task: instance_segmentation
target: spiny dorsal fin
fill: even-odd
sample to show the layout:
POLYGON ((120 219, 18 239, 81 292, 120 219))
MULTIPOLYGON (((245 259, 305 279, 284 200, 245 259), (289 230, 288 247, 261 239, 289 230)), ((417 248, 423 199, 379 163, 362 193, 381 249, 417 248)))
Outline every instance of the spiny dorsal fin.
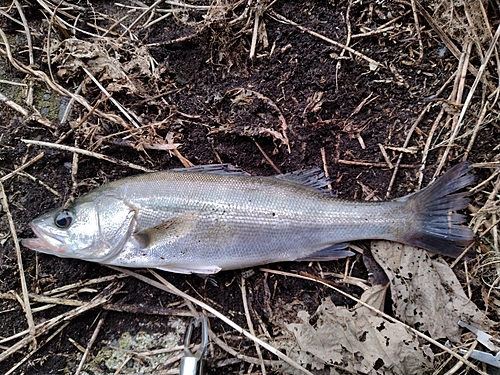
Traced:
POLYGON ((172 169, 169 171, 180 172, 198 173, 217 174, 227 174, 236 175, 249 176, 249 174, 243 171, 239 168, 230 164, 211 164, 207 165, 202 165, 185 168, 178 168, 172 169))
MULTIPOLYGON (((315 190, 329 196, 333 196, 332 192, 324 188, 330 183, 330 181, 321 169, 317 167, 309 169, 301 170, 285 174, 272 176, 271 178, 276 178, 282 181, 295 184, 315 190)), ((196 173, 217 174, 226 175, 249 176, 251 175, 239 168, 230 164, 211 164, 207 165, 202 165, 185 168, 178 168, 172 169, 169 171, 180 172, 196 173)))

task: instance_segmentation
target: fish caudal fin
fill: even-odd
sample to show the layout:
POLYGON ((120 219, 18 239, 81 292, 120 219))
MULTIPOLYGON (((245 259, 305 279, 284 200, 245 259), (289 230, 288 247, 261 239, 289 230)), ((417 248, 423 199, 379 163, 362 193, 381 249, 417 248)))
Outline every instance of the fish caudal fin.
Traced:
POLYGON ((436 253, 452 257, 458 257, 463 251, 474 239, 474 234, 471 229, 463 225, 466 220, 465 215, 453 212, 465 209, 470 201, 467 192, 456 192, 472 184, 475 180, 475 176, 470 173, 471 167, 470 162, 462 162, 448 171, 429 186, 415 193, 402 198, 414 213, 413 220, 411 225, 412 229, 402 242, 429 250, 436 253))

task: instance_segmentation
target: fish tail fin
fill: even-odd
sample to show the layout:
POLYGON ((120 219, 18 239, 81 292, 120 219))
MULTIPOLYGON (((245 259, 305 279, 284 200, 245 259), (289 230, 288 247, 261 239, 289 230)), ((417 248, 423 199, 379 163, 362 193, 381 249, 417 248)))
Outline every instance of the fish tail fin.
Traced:
POLYGON ((463 251, 474 239, 474 234, 471 229, 464 225, 467 216, 453 212, 466 208, 470 200, 467 196, 469 192, 456 192, 472 184, 475 180, 475 176, 471 172, 471 162, 462 162, 451 169, 426 188, 402 198, 414 213, 411 225, 412 229, 402 242, 429 250, 436 253, 452 257, 458 257, 463 251))

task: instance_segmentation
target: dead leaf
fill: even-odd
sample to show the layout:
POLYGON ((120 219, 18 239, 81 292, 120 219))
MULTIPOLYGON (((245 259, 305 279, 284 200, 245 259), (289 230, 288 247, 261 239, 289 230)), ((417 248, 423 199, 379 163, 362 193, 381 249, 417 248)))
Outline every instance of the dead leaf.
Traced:
POLYGON ((385 285, 390 282, 387 276, 383 269, 375 260, 369 250, 364 250, 362 258, 363 262, 368 272, 368 280, 371 285, 385 285))
MULTIPOLYGON (((297 348, 289 349, 287 354, 294 357, 303 364, 310 364, 313 369, 319 367, 318 363, 341 366, 351 372, 363 374, 412 374, 423 373, 432 367, 433 355, 429 349, 420 345, 418 339, 399 324, 389 322, 364 307, 355 307, 352 312, 346 308, 335 306, 331 300, 327 299, 319 307, 314 316, 317 320, 313 327, 310 323, 311 318, 306 311, 299 311, 298 316, 302 322, 290 324, 286 326, 294 335, 298 344, 297 348)), ((384 294, 384 287, 376 286, 363 293, 362 299, 370 302, 375 299, 380 307, 381 298, 384 294)))
POLYGON ((324 93, 325 92, 319 91, 318 92, 314 92, 312 96, 308 98, 308 102, 304 110, 303 114, 304 118, 308 112, 312 112, 315 113, 320 111, 322 106, 324 103, 323 97, 324 93))
POLYGON ((372 241, 371 250, 374 258, 382 267, 391 281, 391 292, 395 316, 402 321, 422 332, 428 331, 433 339, 447 338, 459 343, 461 330, 457 323, 459 319, 487 331, 493 324, 466 295, 454 273, 446 262, 441 258, 431 259, 426 251, 407 245, 386 241, 372 241))
POLYGON ((270 136, 286 147, 289 153, 291 152, 290 143, 287 134, 287 122, 278 106, 269 98, 253 90, 241 88, 235 88, 226 92, 224 96, 230 99, 233 109, 227 113, 231 116, 226 119, 222 125, 217 128, 210 131, 208 135, 214 134, 220 132, 233 133, 250 137, 261 136, 262 134, 270 136), (235 107, 249 107, 252 105, 256 107, 252 109, 245 109, 242 111, 234 110, 235 107), (264 105, 269 108, 273 111, 264 110, 262 111, 257 108, 261 105, 264 105), (280 130, 273 129, 273 124, 275 124, 277 119, 280 126, 280 130))
POLYGON ((154 81, 157 77, 153 67, 153 60, 146 46, 125 45, 117 42, 110 38, 102 37, 88 41, 82 41, 75 38, 70 38, 51 47, 51 62, 57 65, 57 73, 59 77, 69 80, 82 72, 82 68, 88 69, 101 83, 106 84, 106 89, 110 92, 124 92, 138 94, 149 94, 147 89, 141 81, 154 81), (123 55, 125 49, 128 55, 126 60, 123 55))
MULTIPOLYGON (((363 302, 380 311, 384 311, 384 307, 385 303, 386 295, 389 285, 389 283, 385 285, 376 285, 366 290, 362 295, 360 299, 363 302)), ((358 303, 355 308, 358 314, 373 315, 373 311, 362 305, 358 303)))

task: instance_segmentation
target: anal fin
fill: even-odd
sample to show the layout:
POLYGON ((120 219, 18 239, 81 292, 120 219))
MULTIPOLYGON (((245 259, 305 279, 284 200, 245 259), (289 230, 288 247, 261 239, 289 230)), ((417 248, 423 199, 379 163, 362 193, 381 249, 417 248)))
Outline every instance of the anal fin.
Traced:
POLYGON ((182 267, 184 266, 172 266, 166 265, 164 266, 154 267, 157 269, 170 272, 185 274, 195 274, 201 277, 206 277, 204 276, 217 273, 222 270, 220 267, 212 265, 188 266, 182 267))
POLYGON ((307 256, 302 258, 295 259, 295 261, 327 261, 339 259, 354 255, 354 253, 346 249, 349 244, 347 243, 337 243, 339 244, 334 244, 318 251, 314 252, 307 256))

